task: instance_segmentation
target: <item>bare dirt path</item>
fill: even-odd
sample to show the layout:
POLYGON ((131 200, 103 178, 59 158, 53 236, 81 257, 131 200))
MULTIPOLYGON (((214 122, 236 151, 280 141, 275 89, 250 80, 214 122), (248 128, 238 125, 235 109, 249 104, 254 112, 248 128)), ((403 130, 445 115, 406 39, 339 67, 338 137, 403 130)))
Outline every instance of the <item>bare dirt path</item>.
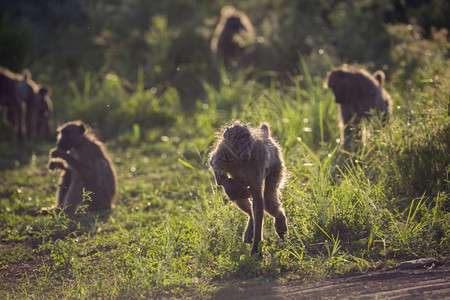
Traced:
POLYGON ((246 285, 223 290, 214 295, 213 299, 300 299, 450 299, 450 262, 438 267, 429 268, 425 267, 419 268, 399 268, 362 274, 356 274, 343 276, 331 279, 327 279, 316 283, 306 283, 299 281, 294 281, 283 284, 270 284, 246 285))

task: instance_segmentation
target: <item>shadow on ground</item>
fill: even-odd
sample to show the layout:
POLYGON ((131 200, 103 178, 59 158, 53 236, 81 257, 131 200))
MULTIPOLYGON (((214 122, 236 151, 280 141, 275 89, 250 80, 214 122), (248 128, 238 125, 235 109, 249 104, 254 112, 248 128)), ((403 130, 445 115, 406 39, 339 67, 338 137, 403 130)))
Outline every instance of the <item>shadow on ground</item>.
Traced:
POLYGON ((226 288, 216 293, 212 298, 217 299, 310 299, 423 299, 450 299, 450 262, 428 266, 423 266, 419 268, 398 268, 361 274, 353 274, 325 280, 315 283, 307 283, 300 281, 294 281, 283 284, 276 284, 272 283, 262 284, 250 284, 226 288))

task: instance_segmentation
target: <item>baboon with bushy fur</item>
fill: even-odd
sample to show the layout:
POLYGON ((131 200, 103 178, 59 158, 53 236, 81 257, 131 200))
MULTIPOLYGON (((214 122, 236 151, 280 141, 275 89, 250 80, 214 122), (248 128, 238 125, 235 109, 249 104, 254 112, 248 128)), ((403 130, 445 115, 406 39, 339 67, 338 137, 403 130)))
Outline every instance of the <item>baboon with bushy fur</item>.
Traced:
POLYGON ((67 213, 74 213, 83 200, 83 189, 90 194, 91 201, 87 201, 88 211, 103 210, 110 209, 114 203, 116 198, 117 184, 116 176, 113 164, 104 145, 95 137, 90 128, 81 121, 72 121, 63 125, 58 128, 58 136, 56 148, 50 150, 49 169, 53 170, 56 169, 62 170, 57 193, 57 207, 64 208, 67 213))
POLYGON ((252 243, 251 255, 258 253, 259 244, 262 239, 262 231, 264 210, 275 219, 275 229, 279 237, 283 238, 287 231, 287 224, 285 214, 280 203, 281 195, 280 189, 282 188, 285 179, 286 173, 280 145, 271 137, 268 123, 262 123, 259 128, 253 128, 238 121, 234 121, 220 131, 215 144, 209 156, 209 163, 218 186, 224 186, 226 192, 235 205, 248 215, 248 223, 243 237, 245 243, 252 243), (252 204, 249 199, 250 195, 253 199, 252 204))
POLYGON ((30 139, 40 140, 44 138, 50 138, 51 134, 53 110, 52 102, 50 98, 51 90, 49 87, 36 84, 32 79, 31 74, 28 70, 23 70, 23 79, 20 84, 22 93, 28 93, 32 92, 32 96, 27 96, 25 102, 26 106, 25 123, 27 139, 32 140, 30 139))
POLYGON ((23 140, 24 132, 24 128, 23 123, 24 119, 25 105, 27 101, 31 101, 34 97, 32 88, 27 85, 27 74, 22 75, 16 74, 6 69, 0 67, 0 104, 4 109, 4 114, 3 118, 6 123, 10 123, 13 127, 16 135, 19 140, 23 140))
POLYGON ((218 25, 217 25, 210 45, 215 64, 219 68, 223 65, 227 70, 231 67, 235 68, 243 63, 243 60, 248 53, 248 48, 255 40, 254 30, 250 20, 245 13, 237 10, 232 6, 226 5, 221 10, 221 16, 218 25))
POLYGON ((52 121, 53 109, 52 102, 49 96, 51 92, 50 88, 36 84, 31 78, 31 73, 25 69, 21 75, 13 73, 5 69, 0 68, 0 105, 5 106, 4 117, 5 121, 11 124, 16 132, 18 138, 22 141, 25 131, 27 139, 36 139, 49 138, 52 125, 52 121))
POLYGON ((370 118, 372 109, 377 114, 382 116, 384 122, 390 117, 392 110, 392 101, 390 95, 383 87, 385 78, 384 71, 378 70, 372 75, 363 69, 352 66, 344 65, 334 69, 329 73, 325 82, 325 87, 331 89, 335 96, 335 100, 339 105, 339 116, 340 120, 339 124, 341 135, 341 143, 346 142, 363 118, 370 118))

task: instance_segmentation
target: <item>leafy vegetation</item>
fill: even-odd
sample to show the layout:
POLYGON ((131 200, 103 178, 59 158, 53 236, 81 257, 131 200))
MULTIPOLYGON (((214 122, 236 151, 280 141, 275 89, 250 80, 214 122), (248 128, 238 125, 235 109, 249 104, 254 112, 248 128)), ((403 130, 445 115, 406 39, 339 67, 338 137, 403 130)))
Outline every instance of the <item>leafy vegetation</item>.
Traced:
MULTIPOLYGON (((52 32, 52 43, 27 48, 23 55, 37 82, 53 85, 57 124, 74 119, 82 119, 91 125, 106 143, 116 166, 119 182, 119 196, 117 206, 109 212, 94 214, 79 210, 72 218, 60 213, 41 214, 40 209, 54 204, 58 173, 47 170, 49 143, 15 143, 5 124, 0 127, 0 199, 0 293, 6 298, 137 298, 204 295, 212 293, 226 282, 253 280, 286 280, 294 278, 316 278, 391 265, 400 260, 429 256, 445 259, 450 257, 449 116, 448 112, 450 84, 448 30, 431 29, 427 18, 422 30, 418 24, 386 24, 396 18, 389 1, 340 1, 338 5, 324 0, 314 6, 308 1, 273 1, 248 1, 238 7, 248 12, 265 43, 258 49, 255 67, 235 76, 216 78, 208 60, 208 39, 223 1, 172 1, 149 5, 146 1, 97 1, 79 6, 80 1, 48 1, 41 6, 32 1, 10 2, 9 13, 2 16, 0 38, 12 40, 26 48, 31 36, 42 38, 45 31, 52 32), (232 205, 217 187, 205 162, 218 127, 234 118, 255 124, 266 120, 282 146, 289 177, 282 193, 290 232, 285 240, 278 239, 273 229, 273 220, 266 216, 262 259, 251 256, 249 247, 241 239, 247 218, 232 205), (394 101, 394 114, 388 125, 383 127, 375 119, 368 126, 368 139, 355 154, 342 151, 338 144, 337 109, 332 93, 322 87, 326 71, 342 62, 358 62, 372 71, 383 66, 387 74, 387 87, 394 101), (38 11, 44 16, 63 16, 53 21, 62 26, 54 30, 41 18, 32 29, 26 25, 38 11), (78 44, 64 42, 76 36, 78 44), (17 12, 29 12, 19 18, 17 12)), ((407 8, 411 15, 425 17, 429 6, 407 8)), ((11 60, 10 68, 20 72, 20 60, 11 60)))

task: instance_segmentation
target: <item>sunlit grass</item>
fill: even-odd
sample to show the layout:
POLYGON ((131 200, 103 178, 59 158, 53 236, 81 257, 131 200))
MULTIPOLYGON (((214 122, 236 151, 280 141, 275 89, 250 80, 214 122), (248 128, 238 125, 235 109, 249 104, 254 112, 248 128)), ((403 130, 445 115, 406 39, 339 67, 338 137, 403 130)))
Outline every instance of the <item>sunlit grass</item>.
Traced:
MULTIPOLYGON (((276 80, 267 86, 239 77, 222 84, 217 88, 205 84, 206 98, 198 101, 193 113, 182 115, 179 105, 178 93, 170 89, 161 96, 141 89, 133 96, 120 95, 112 86, 105 87, 86 74, 85 87, 75 92, 75 101, 92 103, 78 111, 78 116, 95 117, 89 110, 103 111, 108 102, 113 114, 102 115, 100 130, 123 119, 126 126, 106 141, 119 176, 119 200, 112 212, 96 215, 80 211, 72 219, 61 213, 37 214, 39 208, 53 205, 57 175, 46 170, 47 152, 51 145, 31 154, 25 150, 23 164, 1 171, 0 234, 2 242, 0 289, 9 297, 92 298, 142 298, 178 295, 203 295, 212 291, 221 281, 230 279, 319 277, 375 267, 388 261, 425 256, 446 257, 449 247, 449 157, 446 146, 449 140, 448 115, 445 109, 448 96, 448 76, 443 76, 439 85, 427 86, 417 93, 416 103, 404 111, 397 109, 390 123, 385 127, 374 124, 369 126, 370 138, 356 153, 342 151, 336 141, 338 134, 335 103, 329 91, 323 89, 321 79, 312 79, 303 61, 302 79, 283 89, 276 80), (207 155, 219 127, 234 117, 256 125, 263 121, 270 122, 272 134, 282 145, 289 177, 283 190, 283 203, 288 220, 289 232, 285 240, 280 240, 274 232, 272 218, 265 216, 263 258, 250 256, 250 247, 241 241, 247 217, 230 203, 217 187, 206 164, 207 155), (14 268, 25 259, 30 265, 23 274, 14 273, 14 268), (166 123, 146 119, 148 115, 170 121, 166 123), (13 276, 15 282, 6 279, 13 276)), ((403 107, 406 100, 396 98, 396 106, 403 107)))

